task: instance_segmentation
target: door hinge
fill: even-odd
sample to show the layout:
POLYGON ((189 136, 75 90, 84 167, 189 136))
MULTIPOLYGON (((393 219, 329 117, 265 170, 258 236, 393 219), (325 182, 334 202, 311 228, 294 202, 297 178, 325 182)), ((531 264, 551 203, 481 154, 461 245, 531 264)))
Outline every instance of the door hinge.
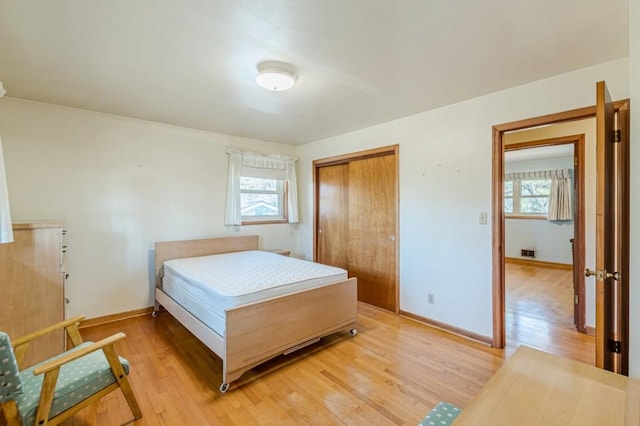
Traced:
POLYGON ((579 298, 577 294, 575 294, 574 297, 574 304, 576 304, 576 306, 579 302, 579 298))
POLYGON ((621 131, 619 128, 618 130, 614 130, 614 142, 621 142, 621 131))
POLYGON ((621 353, 622 349, 622 345, 621 341, 617 340, 610 340, 608 341, 609 345, 609 351, 615 353, 621 353))

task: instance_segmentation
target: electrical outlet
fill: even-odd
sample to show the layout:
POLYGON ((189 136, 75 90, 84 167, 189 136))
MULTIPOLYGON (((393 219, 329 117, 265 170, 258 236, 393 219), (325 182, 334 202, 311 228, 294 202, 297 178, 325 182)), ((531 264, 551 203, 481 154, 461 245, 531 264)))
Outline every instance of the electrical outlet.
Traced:
POLYGON ((430 293, 428 295, 428 304, 433 304, 435 303, 434 298, 434 294, 430 293))
POLYGON ((487 215, 489 215, 485 212, 481 212, 479 215, 479 224, 481 224, 486 225, 487 223, 487 215))

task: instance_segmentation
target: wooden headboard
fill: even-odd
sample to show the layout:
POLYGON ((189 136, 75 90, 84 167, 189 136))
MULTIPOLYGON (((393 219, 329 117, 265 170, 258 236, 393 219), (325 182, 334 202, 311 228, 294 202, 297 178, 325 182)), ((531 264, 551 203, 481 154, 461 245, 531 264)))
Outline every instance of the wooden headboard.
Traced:
POLYGON ((159 242, 155 242, 155 267, 156 287, 161 287, 161 282, 163 275, 163 263, 168 260, 217 254, 234 252, 252 250, 258 250, 258 235, 249 235, 247 236, 237 236, 190 240, 159 242))

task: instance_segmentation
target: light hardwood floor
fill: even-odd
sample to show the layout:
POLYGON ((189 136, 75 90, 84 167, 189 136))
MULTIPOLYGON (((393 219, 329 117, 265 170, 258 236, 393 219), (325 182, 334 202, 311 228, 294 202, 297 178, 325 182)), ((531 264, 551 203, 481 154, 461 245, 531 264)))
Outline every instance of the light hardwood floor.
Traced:
MULTIPOLYGON (((118 344, 118 349, 131 363, 131 380, 144 416, 135 425, 250 425, 267 424, 290 425, 415 425, 438 401, 446 400, 462 407, 468 404, 509 355, 512 350, 503 351, 444 332, 362 303, 359 305, 358 334, 352 338, 346 333, 328 337, 315 345, 290 355, 277 358, 251 371, 234 383, 226 394, 219 394, 221 361, 166 312, 155 319, 145 316, 83 329, 85 339, 95 340, 123 330, 129 337, 118 344)), ((119 425, 130 421, 131 415, 121 394, 117 391, 77 415, 65 425, 119 425)), ((563 341, 551 348, 561 353, 563 341)), ((571 350, 574 358, 580 359, 580 355, 571 350)))
POLYGON ((510 263, 505 263, 506 309, 506 326, 508 353, 512 352, 518 345, 523 344, 549 352, 555 353, 587 363, 593 364, 595 360, 595 337, 578 332, 573 323, 573 280, 571 271, 510 263))
MULTIPOLYGON (((164 311, 157 319, 145 316, 94 327, 83 330, 84 338, 94 340, 123 330, 129 337, 118 344, 118 349, 131 363, 131 382, 143 412, 143 418, 135 425, 256 425, 260 424, 305 425, 343 424, 354 425, 414 425, 441 399, 462 406, 467 405, 504 361, 504 352, 435 329, 366 304, 359 304, 358 335, 351 337, 346 332, 327 338, 315 345, 290 355, 277 358, 253 370, 234 383, 226 394, 219 394, 221 361, 164 311)), ((123 397, 117 392, 77 414, 67 425, 120 425, 132 419, 123 397)))

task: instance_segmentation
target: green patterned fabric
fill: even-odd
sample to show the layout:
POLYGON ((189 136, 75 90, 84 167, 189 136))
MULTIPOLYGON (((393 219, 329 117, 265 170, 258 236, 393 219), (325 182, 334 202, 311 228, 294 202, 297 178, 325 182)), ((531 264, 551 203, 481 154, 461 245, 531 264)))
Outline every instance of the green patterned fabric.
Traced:
POLYGON ((439 402, 423 420, 417 426, 444 426, 451 425, 456 418, 461 413, 461 409, 452 404, 444 402, 439 402))
MULTIPOLYGON (((116 381, 102 350, 98 350, 62 366, 60 371, 55 390, 51 411, 49 417, 53 417, 101 390, 116 381)), ((32 370, 42 363, 19 372, 23 385, 23 394, 14 398, 24 425, 34 425, 44 374, 35 376, 32 370)), ((65 353, 51 359, 59 358, 67 353, 76 351, 93 343, 94 342, 86 342, 65 353)), ((129 374, 129 365, 127 359, 119 357, 126 373, 129 374)))
POLYGON ((19 395, 23 393, 21 377, 9 337, 6 333, 0 331, 0 402, 3 403, 15 398, 19 395))

